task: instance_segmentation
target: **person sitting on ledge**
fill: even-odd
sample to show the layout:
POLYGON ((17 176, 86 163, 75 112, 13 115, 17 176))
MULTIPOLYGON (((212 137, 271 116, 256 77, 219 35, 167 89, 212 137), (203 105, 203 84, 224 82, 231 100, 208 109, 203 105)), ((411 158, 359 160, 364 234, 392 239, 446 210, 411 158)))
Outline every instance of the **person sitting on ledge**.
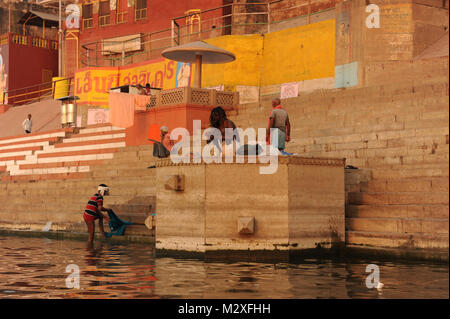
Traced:
POLYGON ((149 83, 147 83, 145 87, 145 89, 146 95, 150 96, 151 94, 151 88, 149 83))
MULTIPOLYGON (((226 139, 225 130, 227 128, 236 129, 234 122, 228 119, 225 110, 219 106, 212 109, 210 115, 210 126, 220 130, 222 137, 222 145, 224 141, 226 145, 230 144, 235 140, 239 143, 239 137, 234 134, 232 139, 226 139)), ((210 136, 210 137, 207 141, 208 144, 214 140, 214 144, 218 147, 220 153, 222 149, 214 138, 214 136, 210 136)))
POLYGON ((174 144, 174 142, 175 141, 171 140, 170 135, 168 131, 168 127, 166 126, 162 126, 161 129, 161 141, 162 145, 168 150, 169 154, 174 144))
POLYGON ((139 91, 139 94, 142 95, 147 95, 146 90, 141 84, 137 84, 136 87, 139 91))
POLYGON ((100 184, 96 193, 92 196, 90 198, 84 212, 83 217, 86 223, 89 235, 88 243, 93 243, 95 230, 95 220, 98 219, 99 228, 101 233, 107 238, 106 234, 103 227, 103 220, 104 218, 107 222, 110 218, 103 214, 102 211, 107 211, 107 209, 103 207, 103 196, 109 196, 109 187, 104 184, 100 184))
MULTIPOLYGON (((153 156, 159 158, 166 158, 170 156, 170 152, 175 142, 170 139, 170 134, 167 132, 169 131, 167 126, 162 126, 160 129, 160 141, 149 139, 154 142, 153 151, 153 156)), ((151 165, 149 168, 153 168, 151 165)))

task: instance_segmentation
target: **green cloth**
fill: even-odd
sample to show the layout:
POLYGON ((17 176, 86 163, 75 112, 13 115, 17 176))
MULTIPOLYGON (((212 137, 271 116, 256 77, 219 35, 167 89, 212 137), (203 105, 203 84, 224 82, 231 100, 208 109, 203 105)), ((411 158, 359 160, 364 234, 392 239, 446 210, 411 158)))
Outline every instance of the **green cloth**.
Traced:
MULTIPOLYGON (((278 129, 277 128, 278 134, 278 143, 277 147, 279 150, 283 150, 285 149, 286 135, 282 130, 278 129)), ((271 136, 271 143, 273 146, 272 138, 271 136)))

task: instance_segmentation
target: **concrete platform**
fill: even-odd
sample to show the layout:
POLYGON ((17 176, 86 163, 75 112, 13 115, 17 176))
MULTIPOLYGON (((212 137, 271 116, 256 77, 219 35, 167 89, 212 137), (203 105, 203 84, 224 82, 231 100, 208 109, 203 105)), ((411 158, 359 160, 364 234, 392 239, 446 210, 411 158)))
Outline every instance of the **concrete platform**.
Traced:
POLYGON ((156 229, 156 249, 160 251, 182 251, 201 254, 215 252, 222 254, 228 251, 237 252, 263 252, 273 255, 288 256, 297 251, 319 248, 329 248, 343 244, 345 236, 345 210, 344 159, 305 158, 292 156, 278 158, 278 168, 275 174, 262 175, 259 171, 260 166, 269 164, 249 163, 247 156, 244 163, 220 164, 173 164, 169 158, 156 162, 156 196, 158 212, 158 221, 156 229), (175 175, 184 180, 183 191, 170 189, 170 182, 175 175))

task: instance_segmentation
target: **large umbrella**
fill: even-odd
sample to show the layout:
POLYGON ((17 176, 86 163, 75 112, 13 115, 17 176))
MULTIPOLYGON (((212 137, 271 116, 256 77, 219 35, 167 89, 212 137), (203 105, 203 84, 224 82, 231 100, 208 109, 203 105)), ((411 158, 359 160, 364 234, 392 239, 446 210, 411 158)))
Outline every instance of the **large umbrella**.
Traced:
POLYGON ((162 52, 162 56, 168 59, 188 63, 195 63, 196 67, 194 78, 194 88, 201 88, 201 83, 202 63, 211 64, 220 64, 234 61, 236 58, 234 54, 225 50, 214 46, 202 41, 198 41, 166 49, 162 52))

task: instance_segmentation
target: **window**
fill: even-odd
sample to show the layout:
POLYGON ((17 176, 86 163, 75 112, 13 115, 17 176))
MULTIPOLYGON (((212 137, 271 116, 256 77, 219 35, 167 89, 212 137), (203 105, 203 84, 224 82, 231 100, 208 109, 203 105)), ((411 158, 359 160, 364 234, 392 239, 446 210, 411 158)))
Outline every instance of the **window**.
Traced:
POLYGON ((107 1, 101 1, 99 4, 99 25, 102 26, 109 25, 110 23, 110 2, 109 0, 107 1))
POLYGON ((146 18, 147 16, 147 0, 136 0, 135 19, 136 20, 141 20, 146 18))
POLYGON ((93 4, 85 4, 83 5, 82 6, 82 10, 83 24, 83 28, 85 29, 92 28, 93 26, 93 4))
POLYGON ((117 0, 116 9, 116 24, 128 22, 127 21, 128 5, 127 0, 117 0))

